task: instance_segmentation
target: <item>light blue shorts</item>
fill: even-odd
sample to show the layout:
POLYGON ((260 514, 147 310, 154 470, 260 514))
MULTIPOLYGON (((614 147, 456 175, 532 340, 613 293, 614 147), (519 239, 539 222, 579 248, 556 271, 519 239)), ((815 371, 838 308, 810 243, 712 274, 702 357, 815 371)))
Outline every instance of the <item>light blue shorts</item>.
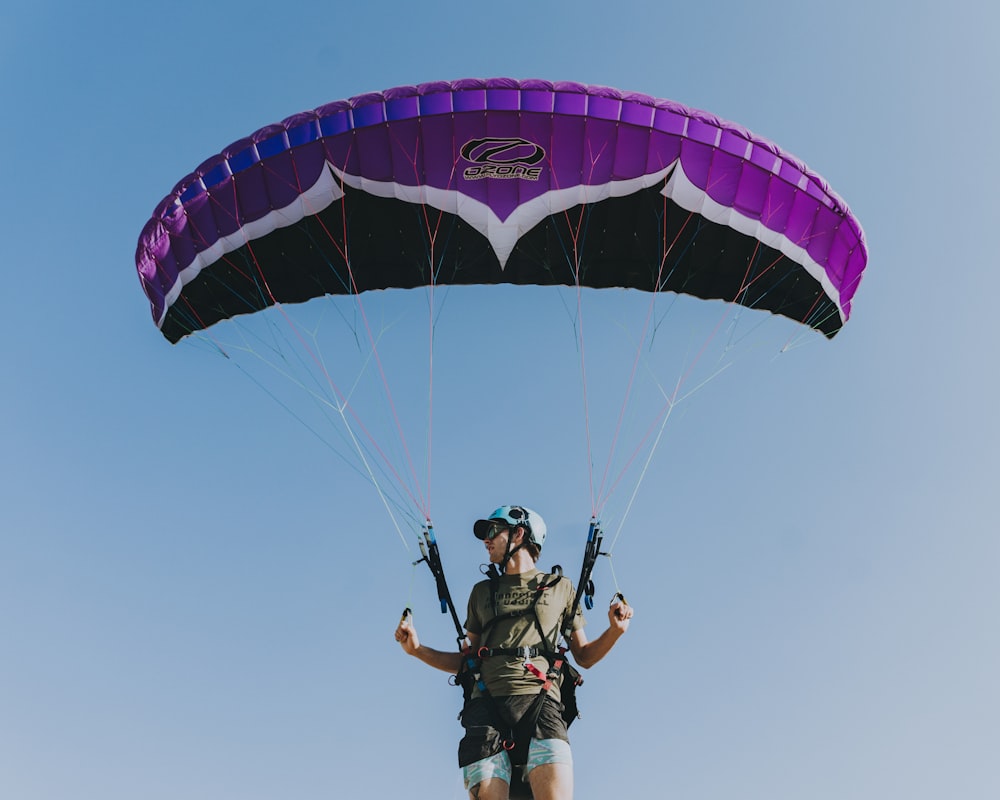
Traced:
MULTIPOLYGON (((570 743, 561 739, 538 739, 532 738, 529 745, 528 759, 523 771, 525 780, 535 767, 545 764, 559 763, 573 765, 570 743)), ((510 785, 512 769, 507 751, 502 751, 494 755, 475 762, 463 768, 463 777, 466 790, 490 778, 498 778, 510 785)))

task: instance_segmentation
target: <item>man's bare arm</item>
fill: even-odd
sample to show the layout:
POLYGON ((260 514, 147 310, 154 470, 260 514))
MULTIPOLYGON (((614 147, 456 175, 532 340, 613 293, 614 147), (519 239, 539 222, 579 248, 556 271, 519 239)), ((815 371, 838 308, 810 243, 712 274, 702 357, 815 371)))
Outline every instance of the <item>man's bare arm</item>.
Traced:
POLYGON ((571 633, 569 642, 571 651, 577 664, 584 669, 589 668, 603 659, 627 630, 633 614, 632 608, 624 602, 615 602, 608 611, 609 627, 596 639, 589 642, 582 628, 571 633))
MULTIPOLYGON (((424 663, 434 668, 454 674, 458 672, 462 662, 462 653, 455 651, 447 652, 424 646, 420 642, 411 618, 408 614, 401 621, 395 632, 395 638, 407 654, 416 657, 424 663)), ((467 633, 467 638, 472 648, 478 647, 479 635, 467 633)))

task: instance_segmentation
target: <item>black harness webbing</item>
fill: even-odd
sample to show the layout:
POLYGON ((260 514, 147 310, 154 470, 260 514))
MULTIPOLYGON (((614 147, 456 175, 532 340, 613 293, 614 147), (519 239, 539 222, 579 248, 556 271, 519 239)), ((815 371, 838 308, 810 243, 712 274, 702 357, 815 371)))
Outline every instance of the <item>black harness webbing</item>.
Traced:
POLYGON ((562 633, 563 637, 567 639, 571 631, 570 627, 580 605, 581 597, 584 601, 585 607, 589 610, 593 608, 593 601, 595 590, 592 574, 597 558, 601 553, 600 549, 603 539, 603 533, 598 522, 592 519, 589 527, 587 541, 582 562, 580 578, 578 582, 573 606, 568 620, 564 622, 562 633))
MULTIPOLYGON (((412 563, 415 566, 422 562, 426 563, 435 579, 442 614, 449 612, 456 630, 459 650, 462 650, 465 637, 465 632, 461 624, 446 581, 440 557, 439 549, 433 531, 433 526, 428 522, 423 531, 424 541, 419 542, 422 558, 412 563)), ((404 610, 404 618, 412 610, 408 608, 404 610)))

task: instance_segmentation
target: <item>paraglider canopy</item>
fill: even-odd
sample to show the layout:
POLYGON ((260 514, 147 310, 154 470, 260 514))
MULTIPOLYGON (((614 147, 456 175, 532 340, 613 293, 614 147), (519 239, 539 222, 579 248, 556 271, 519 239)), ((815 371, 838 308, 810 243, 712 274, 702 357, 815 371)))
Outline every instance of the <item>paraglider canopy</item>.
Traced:
POLYGON ((156 323, 171 343, 227 317, 327 294, 351 294, 379 288, 475 283, 548 284, 668 291, 724 300, 786 316, 833 337, 846 321, 868 256, 862 230, 842 200, 800 161, 738 126, 669 101, 603 87, 503 78, 405 86, 327 105, 260 130, 204 162, 159 204, 139 239, 135 262, 156 323))

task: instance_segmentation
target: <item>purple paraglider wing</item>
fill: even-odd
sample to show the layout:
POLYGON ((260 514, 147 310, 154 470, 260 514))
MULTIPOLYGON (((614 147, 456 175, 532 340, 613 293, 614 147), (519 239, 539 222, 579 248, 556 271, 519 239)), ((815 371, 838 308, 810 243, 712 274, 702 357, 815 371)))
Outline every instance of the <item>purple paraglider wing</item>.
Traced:
POLYGON ((156 323, 170 342, 231 316, 326 294, 437 284, 555 284, 671 291, 734 302, 786 316, 833 337, 846 321, 868 256, 863 231, 843 201, 800 161, 740 127, 671 102, 608 88, 532 80, 490 79, 402 87, 331 104, 262 129, 203 163, 161 202, 140 235, 135 262, 156 323))

